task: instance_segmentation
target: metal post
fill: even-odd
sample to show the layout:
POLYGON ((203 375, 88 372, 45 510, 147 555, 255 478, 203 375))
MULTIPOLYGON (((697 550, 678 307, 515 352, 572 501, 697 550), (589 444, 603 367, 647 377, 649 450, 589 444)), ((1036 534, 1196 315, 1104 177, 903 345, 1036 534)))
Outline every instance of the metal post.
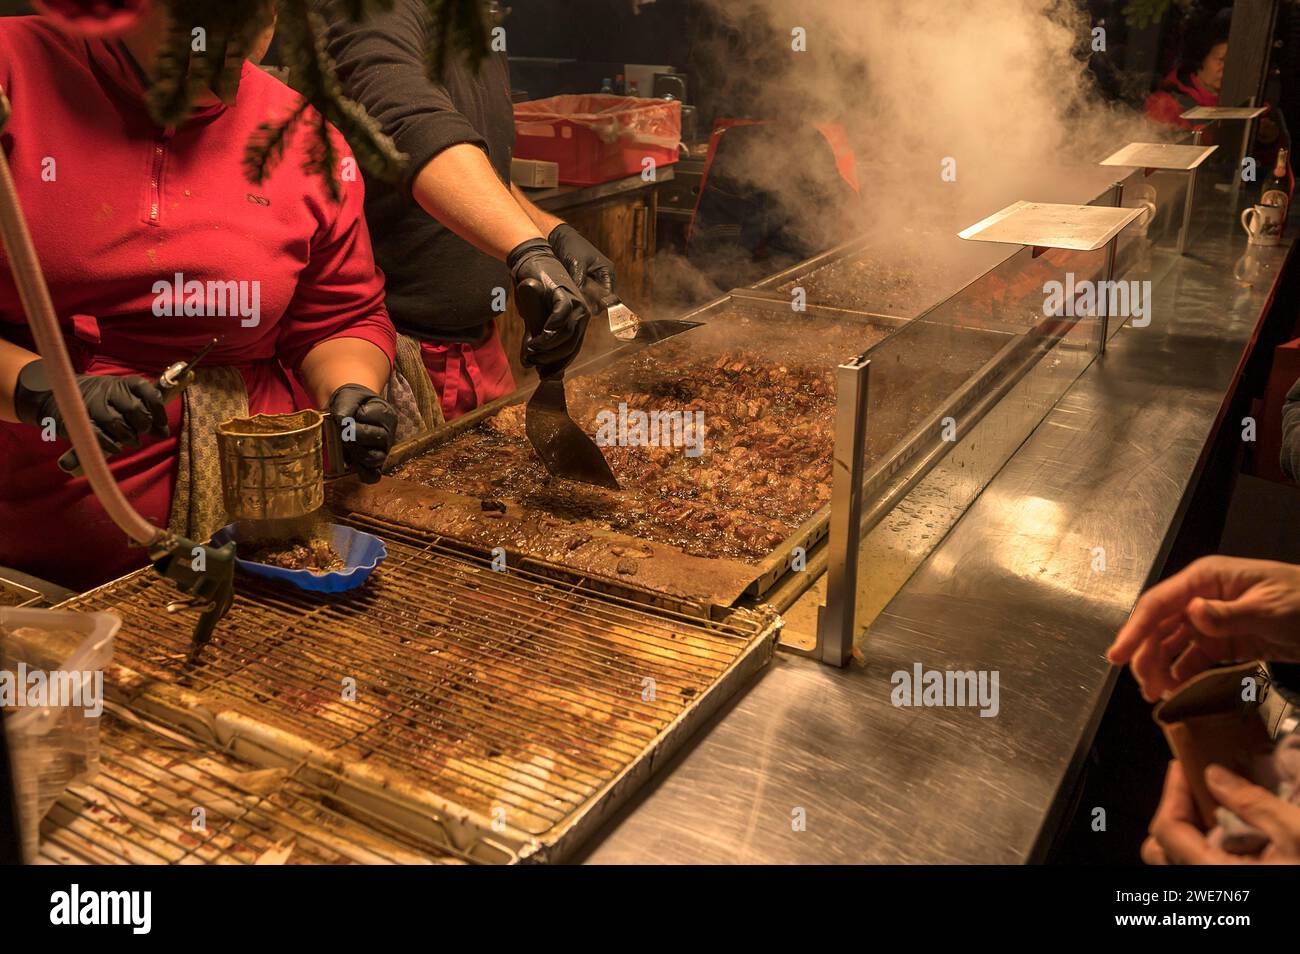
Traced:
POLYGON ((1100 339, 1098 345, 1098 354, 1103 356, 1106 352, 1109 333, 1110 317, 1108 303, 1109 291, 1113 277, 1119 236, 1118 234, 1107 243, 1106 251, 1105 283, 1103 287, 1108 290, 1105 295, 1099 291, 1097 299, 1101 312, 1099 325, 1100 329, 1100 339))
MULTIPOLYGON (((1231 207, 1235 212, 1238 203, 1242 178, 1244 163, 1247 157, 1252 132, 1255 121, 1253 118, 1244 120, 1240 152, 1236 169, 1234 174, 1231 198, 1231 207)), ((1252 109, 1255 105, 1256 96, 1251 96, 1247 102, 1247 107, 1252 109)))
POLYGON ((868 409, 869 361, 864 354, 836 368, 837 402, 833 470, 831 514, 829 530, 826 604, 819 608, 816 653, 824 663, 842 667, 851 659, 856 630, 861 520, 863 501, 863 477, 868 409))
MULTIPOLYGON (((1196 182, 1199 170, 1199 166, 1188 171, 1188 175, 1182 224, 1180 228, 1177 248, 1177 252, 1181 255, 1186 253, 1196 182)), ((1193 144, 1200 145, 1202 140, 1202 130, 1198 129, 1194 131, 1193 144)))
MULTIPOLYGON (((1097 297, 1100 337, 1097 350, 1099 355, 1105 354, 1109 333, 1110 316, 1107 302, 1108 298, 1099 291, 1097 297)), ((1119 233, 1106 245, 1105 283, 1100 287, 1109 291, 1113 277, 1119 233)), ((1123 208, 1124 185, 1122 180, 1118 180, 1113 183, 1114 196, 1113 207, 1123 208)))

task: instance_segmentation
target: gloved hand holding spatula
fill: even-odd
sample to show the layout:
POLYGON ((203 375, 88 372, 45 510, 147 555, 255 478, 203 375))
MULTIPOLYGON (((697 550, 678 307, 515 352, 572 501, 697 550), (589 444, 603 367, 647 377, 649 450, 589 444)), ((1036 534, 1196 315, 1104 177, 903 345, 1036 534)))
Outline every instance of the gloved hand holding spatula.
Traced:
POLYGON ((576 230, 565 222, 554 227, 547 239, 556 256, 564 266, 577 285, 585 290, 599 290, 602 295, 615 292, 615 270, 613 262, 576 230))
MULTIPOLYGON (((538 363, 539 382, 526 407, 525 428, 528 440, 551 475, 618 490, 619 485, 599 447, 569 416, 564 387, 564 367, 571 358, 561 362, 538 363)), ((525 279, 516 287, 516 303, 528 331, 534 338, 543 338, 548 321, 546 289, 535 279, 525 279)))
POLYGON ((577 285, 582 288, 593 311, 607 313, 611 333, 618 338, 628 341, 636 336, 640 323, 639 319, 622 301, 615 288, 616 275, 613 262, 576 230, 567 224, 561 223, 552 230, 547 240, 577 285))
POLYGON ((530 307, 540 312, 540 322, 526 320, 521 359, 526 366, 566 367, 580 351, 590 317, 590 311, 581 291, 568 271, 545 240, 536 238, 524 242, 511 251, 507 259, 515 284, 517 306, 523 315, 523 308, 519 304, 521 286, 531 283, 536 304, 530 307))

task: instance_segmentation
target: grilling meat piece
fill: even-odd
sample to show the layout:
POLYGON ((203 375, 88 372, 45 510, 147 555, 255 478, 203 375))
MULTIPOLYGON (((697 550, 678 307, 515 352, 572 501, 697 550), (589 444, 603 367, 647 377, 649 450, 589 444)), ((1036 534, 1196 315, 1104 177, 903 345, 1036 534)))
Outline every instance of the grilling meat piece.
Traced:
POLYGON ((341 570, 345 567, 344 561, 328 542, 321 540, 310 541, 296 540, 294 541, 263 544, 239 555, 241 559, 291 570, 307 570, 319 574, 341 570))

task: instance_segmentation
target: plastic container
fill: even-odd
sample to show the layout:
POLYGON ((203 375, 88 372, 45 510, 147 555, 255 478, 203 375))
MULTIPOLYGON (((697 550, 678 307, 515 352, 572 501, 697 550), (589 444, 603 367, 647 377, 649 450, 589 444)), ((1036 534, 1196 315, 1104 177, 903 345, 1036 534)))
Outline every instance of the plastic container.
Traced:
POLYGON ((377 536, 336 524, 329 524, 331 545, 346 565, 343 570, 319 573, 308 570, 292 570, 238 558, 239 524, 231 524, 216 533, 212 540, 213 545, 220 546, 232 540, 237 544, 236 567, 252 575, 284 582, 306 591, 326 593, 341 593, 361 587, 387 555, 386 544, 377 536))
POLYGON ((676 163, 681 135, 681 102, 594 94, 560 96, 515 104, 516 144, 514 158, 556 162, 561 184, 589 186, 643 173, 646 159, 652 159, 656 168, 676 163))
POLYGON ((6 709, 4 719, 14 771, 24 859, 29 863, 37 858, 40 821, 68 786, 91 778, 98 772, 100 756, 99 731, 104 689, 103 673, 112 658, 114 637, 121 625, 120 617, 107 613, 81 613, 55 610, 0 608, 0 677, 10 684, 5 688, 22 698, 4 699, 15 707, 6 709), (44 699, 35 699, 39 679, 45 682, 44 699))

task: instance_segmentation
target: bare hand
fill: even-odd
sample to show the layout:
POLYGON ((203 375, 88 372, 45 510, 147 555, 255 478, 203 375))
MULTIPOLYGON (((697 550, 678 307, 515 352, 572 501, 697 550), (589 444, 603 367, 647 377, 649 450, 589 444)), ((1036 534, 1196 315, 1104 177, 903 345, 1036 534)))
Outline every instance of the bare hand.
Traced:
POLYGON ((1170 763, 1160 804, 1152 821, 1150 833, 1141 850, 1142 859, 1149 864, 1300 864, 1300 808, 1281 799, 1264 789, 1217 765, 1210 766, 1206 773, 1206 780, 1211 793, 1218 802, 1270 838, 1270 843, 1259 855, 1235 855, 1211 846, 1207 837, 1200 829, 1191 791, 1181 764, 1175 761, 1170 763))
POLYGON ((1226 662, 1259 659, 1278 662, 1300 662, 1300 567, 1279 562, 1212 556, 1201 559, 1145 592, 1106 655, 1113 664, 1129 664, 1146 700, 1154 702, 1195 675, 1226 662))

